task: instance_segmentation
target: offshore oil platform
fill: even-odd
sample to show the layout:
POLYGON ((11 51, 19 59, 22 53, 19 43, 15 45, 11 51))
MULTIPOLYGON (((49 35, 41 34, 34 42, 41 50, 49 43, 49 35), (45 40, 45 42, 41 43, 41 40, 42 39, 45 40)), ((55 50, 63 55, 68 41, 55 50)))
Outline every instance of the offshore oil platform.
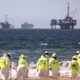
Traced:
POLYGON ((52 19, 50 22, 51 29, 56 29, 56 25, 59 25, 60 27, 60 29, 74 29, 74 27, 77 23, 77 20, 76 20, 71 17, 70 18, 69 12, 70 8, 69 3, 68 1, 67 14, 67 16, 63 19, 55 20, 57 19, 52 19))
POLYGON ((5 22, 0 22, 0 29, 13 29, 12 23, 11 25, 8 21, 8 15, 5 15, 5 22))

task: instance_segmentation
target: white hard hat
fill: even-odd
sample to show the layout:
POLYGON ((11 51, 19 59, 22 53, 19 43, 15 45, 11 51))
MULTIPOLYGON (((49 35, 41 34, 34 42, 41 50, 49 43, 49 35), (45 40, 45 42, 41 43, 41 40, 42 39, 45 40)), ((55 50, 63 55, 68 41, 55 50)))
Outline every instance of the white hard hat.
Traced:
POLYGON ((53 53, 52 56, 55 57, 56 55, 56 53, 53 53))

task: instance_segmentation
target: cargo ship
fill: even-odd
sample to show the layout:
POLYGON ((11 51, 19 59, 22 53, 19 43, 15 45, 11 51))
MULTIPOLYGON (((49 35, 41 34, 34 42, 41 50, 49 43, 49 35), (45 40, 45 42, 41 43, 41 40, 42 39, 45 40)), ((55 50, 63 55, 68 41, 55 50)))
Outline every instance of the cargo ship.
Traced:
POLYGON ((31 24, 30 24, 26 22, 22 24, 21 25, 21 29, 33 29, 33 26, 35 25, 31 24))

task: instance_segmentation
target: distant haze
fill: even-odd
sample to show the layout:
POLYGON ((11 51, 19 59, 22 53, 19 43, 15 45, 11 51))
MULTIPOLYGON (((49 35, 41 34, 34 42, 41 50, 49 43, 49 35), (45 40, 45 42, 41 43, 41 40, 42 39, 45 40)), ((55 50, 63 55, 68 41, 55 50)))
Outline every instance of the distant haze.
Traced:
POLYGON ((9 15, 8 16, 8 21, 12 24, 17 28, 20 28, 20 25, 25 22, 27 22, 33 24, 34 24, 34 28, 50 28, 50 20, 53 19, 62 19, 66 16, 67 12, 67 3, 70 2, 70 8, 71 6, 70 12, 70 16, 74 17, 73 18, 78 20, 78 22, 76 28, 79 28, 80 26, 80 0, 0 0, 0 21, 4 21, 5 19, 5 14, 9 15))

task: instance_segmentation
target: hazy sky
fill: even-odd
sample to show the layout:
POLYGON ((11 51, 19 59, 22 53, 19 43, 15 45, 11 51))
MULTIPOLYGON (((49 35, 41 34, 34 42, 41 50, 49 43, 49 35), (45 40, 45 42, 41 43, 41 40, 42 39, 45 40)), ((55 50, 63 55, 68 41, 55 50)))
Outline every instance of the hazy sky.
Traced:
POLYGON ((34 28, 50 28, 50 20, 54 18, 58 19, 61 18, 61 19, 65 17, 67 13, 67 8, 66 10, 67 4, 69 1, 70 3, 70 7, 71 7, 70 11, 70 15, 74 17, 73 18, 77 19, 78 21, 78 25, 76 26, 79 26, 80 24, 80 0, 0 0, 0 21, 4 21, 5 19, 4 15, 6 14, 8 15, 8 19, 10 23, 14 25, 15 27, 19 28, 21 23, 28 22, 34 24, 34 28))

